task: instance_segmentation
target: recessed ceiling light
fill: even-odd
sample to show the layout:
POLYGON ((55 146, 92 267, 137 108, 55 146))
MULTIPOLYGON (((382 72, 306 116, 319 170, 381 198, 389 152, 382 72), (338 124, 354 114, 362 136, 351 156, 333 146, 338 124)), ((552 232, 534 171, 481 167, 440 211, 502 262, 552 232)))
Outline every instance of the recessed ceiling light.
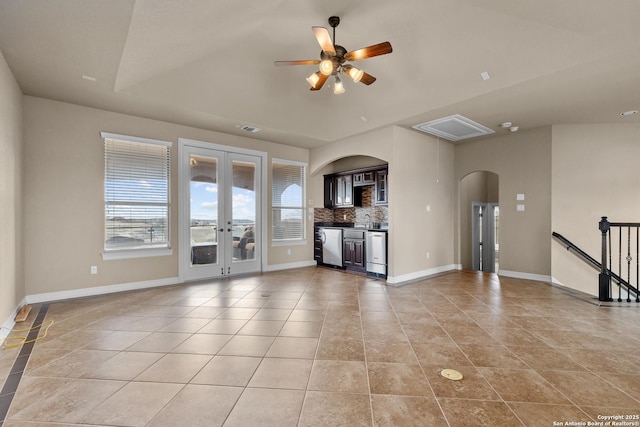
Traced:
POLYGON ((638 113, 638 111, 636 110, 629 110, 631 111, 626 111, 622 113, 619 114, 622 116, 630 116, 638 113))
POLYGON ((366 122, 368 121, 367 117, 363 116, 361 116, 360 119, 362 122, 366 122))
POLYGON ((484 71, 480 73, 482 79, 485 81, 490 79, 490 76, 488 72, 486 71, 484 71))
POLYGON ((86 75, 82 75, 82 78, 89 81, 94 82, 96 81, 96 78, 91 76, 86 75))

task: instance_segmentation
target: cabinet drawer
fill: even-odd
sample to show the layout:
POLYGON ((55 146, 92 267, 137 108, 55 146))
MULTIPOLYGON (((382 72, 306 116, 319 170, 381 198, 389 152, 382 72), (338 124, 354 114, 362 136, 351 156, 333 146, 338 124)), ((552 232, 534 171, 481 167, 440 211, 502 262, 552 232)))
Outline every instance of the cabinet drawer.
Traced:
POLYGON ((359 239, 364 240, 365 238, 365 231, 361 230, 345 229, 343 233, 343 238, 346 239, 359 239))

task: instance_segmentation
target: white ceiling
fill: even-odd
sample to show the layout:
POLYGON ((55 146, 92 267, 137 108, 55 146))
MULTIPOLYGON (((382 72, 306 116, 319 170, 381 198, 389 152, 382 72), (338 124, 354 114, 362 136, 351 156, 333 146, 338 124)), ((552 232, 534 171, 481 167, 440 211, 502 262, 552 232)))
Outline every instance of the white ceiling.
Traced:
POLYGON ((639 122, 640 116, 620 117, 622 111, 640 109, 640 2, 635 0, 383 0, 247 0, 225 1, 195 0, 4 0, 0 1, 0 47, 24 94, 31 95, 309 148, 392 124, 405 127, 452 114, 461 114, 501 133, 498 123, 510 120, 522 130, 557 123, 639 122), (317 66, 275 67, 274 60, 319 59, 320 49, 310 27, 327 26, 328 16, 339 15, 342 21, 336 30, 336 43, 352 50, 389 40, 394 48, 391 54, 359 61, 355 64, 378 79, 371 87, 343 79, 347 93, 335 96, 329 87, 312 93, 305 79, 317 66), (257 134, 241 132, 242 124, 263 129, 257 134), (487 70, 492 78, 484 82, 479 73, 487 70), (95 83, 81 76, 95 77, 95 83))

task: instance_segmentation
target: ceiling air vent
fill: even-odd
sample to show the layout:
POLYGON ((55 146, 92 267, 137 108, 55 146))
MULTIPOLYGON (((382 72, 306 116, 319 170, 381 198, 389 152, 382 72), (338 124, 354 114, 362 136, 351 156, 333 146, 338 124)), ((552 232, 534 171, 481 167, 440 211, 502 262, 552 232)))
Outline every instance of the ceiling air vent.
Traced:
POLYGON ((258 132, 262 129, 259 128, 247 125, 241 126, 241 130, 254 133, 258 132))
POLYGON ((447 117, 412 126, 412 128, 434 135, 438 136, 451 141, 457 141, 469 138, 487 135, 494 133, 494 131, 459 114, 455 114, 447 117))

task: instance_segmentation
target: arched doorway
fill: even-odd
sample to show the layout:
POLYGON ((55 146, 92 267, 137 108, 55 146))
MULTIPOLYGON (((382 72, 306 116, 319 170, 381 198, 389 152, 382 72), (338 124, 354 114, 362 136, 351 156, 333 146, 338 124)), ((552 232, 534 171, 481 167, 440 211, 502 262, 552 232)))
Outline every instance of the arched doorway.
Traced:
POLYGON ((485 171, 477 171, 464 176, 459 183, 460 205, 460 229, 461 251, 461 262, 462 268, 490 272, 499 272, 499 176, 493 172, 485 171))

